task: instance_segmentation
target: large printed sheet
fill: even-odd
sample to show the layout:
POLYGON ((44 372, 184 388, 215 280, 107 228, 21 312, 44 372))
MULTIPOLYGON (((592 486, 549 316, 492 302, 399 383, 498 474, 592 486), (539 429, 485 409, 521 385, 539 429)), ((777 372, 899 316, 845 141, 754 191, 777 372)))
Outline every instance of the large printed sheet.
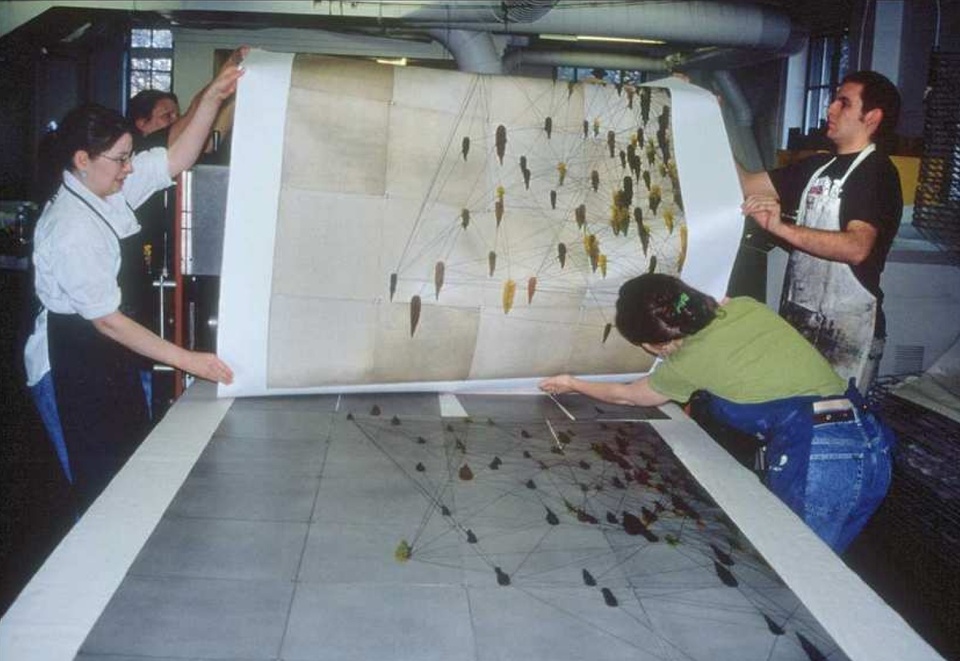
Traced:
POLYGON ((478 384, 520 383, 558 372, 602 375, 639 373, 650 369, 650 358, 621 338, 613 328, 616 294, 623 281, 647 270, 675 274, 717 297, 724 293, 740 237, 739 188, 719 110, 713 94, 673 78, 638 88, 386 66, 366 61, 252 52, 238 94, 220 300, 219 352, 235 370, 236 381, 220 393, 233 396, 354 390, 455 389, 478 384))

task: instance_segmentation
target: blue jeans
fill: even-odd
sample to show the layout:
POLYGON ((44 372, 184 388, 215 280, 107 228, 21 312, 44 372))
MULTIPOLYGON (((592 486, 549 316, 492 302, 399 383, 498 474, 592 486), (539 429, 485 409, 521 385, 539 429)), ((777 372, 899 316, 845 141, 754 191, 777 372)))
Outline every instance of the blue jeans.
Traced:
POLYGON ((145 395, 148 419, 152 421, 153 419, 152 398, 153 392, 153 372, 149 369, 140 369, 140 381, 145 395))
POLYGON ((54 387, 51 373, 48 371, 39 381, 30 388, 34 403, 40 416, 49 437, 53 445, 65 476, 69 483, 73 484, 73 477, 66 445, 58 411, 54 387))
POLYGON ((868 408, 856 389, 851 387, 844 395, 848 403, 832 408, 821 397, 797 397, 756 404, 738 404, 711 395, 709 405, 711 413, 722 422, 742 431, 753 434, 767 444, 766 485, 817 533, 819 537, 838 553, 844 551, 880 505, 890 485, 892 469, 893 434, 868 408))

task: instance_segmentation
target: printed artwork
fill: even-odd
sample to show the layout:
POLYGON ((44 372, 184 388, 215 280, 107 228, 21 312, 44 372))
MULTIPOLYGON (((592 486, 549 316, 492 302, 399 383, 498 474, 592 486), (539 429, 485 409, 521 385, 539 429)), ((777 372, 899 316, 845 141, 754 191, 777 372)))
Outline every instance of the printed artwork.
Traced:
MULTIPOLYGON (((649 271, 686 275, 696 238, 689 219, 690 197, 706 187, 695 175, 687 182, 675 146, 677 91, 667 86, 632 86, 473 74, 298 54, 290 65, 281 127, 275 155, 281 169, 275 200, 276 218, 230 222, 262 188, 234 185, 234 170, 256 159, 233 156, 224 276, 226 290, 249 273, 245 262, 228 269, 231 233, 248 232, 247 223, 274 223, 259 234, 270 248, 264 283, 251 283, 266 296, 264 339, 248 351, 263 354, 262 381, 250 394, 371 385, 425 384, 529 378, 554 373, 622 374, 648 371, 652 358, 620 337, 613 326, 618 287, 629 278, 649 271)), ((733 261, 719 252, 714 264, 699 256, 700 266, 722 273, 733 261)), ((237 315, 251 307, 249 289, 236 286, 237 315)), ((705 242, 711 228, 701 212, 700 242, 705 242)), ((221 331, 235 338, 244 334, 231 321, 221 331)), ((246 141, 265 139, 259 123, 246 141)), ((242 121, 245 88, 238 97, 238 121, 242 121)), ((703 130, 704 123, 687 120, 687 131, 703 130)), ((728 241, 736 244, 739 228, 732 229, 728 241)), ((690 91, 678 92, 690 107, 690 91)), ((717 112, 711 96, 708 111, 717 112)))
POLYGON ((270 328, 270 385, 280 387, 321 384, 517 377, 558 370, 647 368, 649 359, 613 334, 613 305, 620 282, 632 275, 654 270, 676 273, 682 270, 687 232, 671 139, 670 92, 661 88, 629 88, 387 67, 298 55, 294 68, 286 133, 270 328), (323 336, 324 350, 304 355, 302 333, 323 336))

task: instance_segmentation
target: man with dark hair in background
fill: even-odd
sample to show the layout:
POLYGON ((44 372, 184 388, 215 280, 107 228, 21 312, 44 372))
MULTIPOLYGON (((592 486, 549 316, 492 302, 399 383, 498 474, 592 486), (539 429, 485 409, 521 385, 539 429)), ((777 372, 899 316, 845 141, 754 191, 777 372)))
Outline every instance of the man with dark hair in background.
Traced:
MULTIPOLYGON (((176 224, 175 219, 176 187, 159 191, 138 208, 136 215, 141 227, 141 284, 133 294, 128 296, 133 318, 139 323, 162 336, 166 336, 164 325, 159 313, 159 298, 164 293, 153 285, 161 276, 172 279, 173 238, 176 224)), ((143 90, 129 100, 127 117, 136 130, 133 134, 133 146, 135 153, 169 145, 175 137, 173 128, 181 118, 178 97, 171 92, 159 90, 143 90)), ((144 358, 141 367, 141 375, 151 420, 154 420, 154 384, 151 361, 144 358)))
MULTIPOLYGON (((170 325, 160 317, 160 298, 164 291, 156 284, 161 280, 171 280, 174 276, 174 241, 176 229, 176 187, 171 187, 157 193, 137 209, 136 215, 141 227, 140 233, 142 252, 141 284, 125 303, 131 307, 131 314, 136 321, 165 338, 170 339, 170 325)), ((188 125, 196 112, 208 84, 194 96, 187 111, 181 117, 178 99, 174 93, 160 90, 143 90, 129 100, 127 118, 135 128, 133 143, 134 153, 171 145, 188 125)), ((172 399, 173 392, 154 395, 151 362, 145 359, 141 371, 151 419, 156 420, 154 405, 172 399)), ((243 46, 228 57, 220 71, 240 61, 249 49, 243 46)), ((169 320, 172 315, 168 312, 165 316, 169 320)))
POLYGON ((818 154, 797 163, 769 172, 748 173, 738 168, 745 199, 742 210, 790 251, 779 312, 813 344, 845 380, 853 378, 859 390, 865 394, 877 373, 886 335, 879 278, 901 220, 903 204, 898 172, 884 150, 891 143, 900 108, 900 94, 891 81, 874 71, 861 71, 846 75, 828 109, 826 135, 835 147, 833 154, 818 154))
POLYGON ((142 137, 146 137, 172 125, 180 118, 179 102, 177 96, 170 91, 152 90, 143 90, 130 99, 128 106, 128 117, 142 137))

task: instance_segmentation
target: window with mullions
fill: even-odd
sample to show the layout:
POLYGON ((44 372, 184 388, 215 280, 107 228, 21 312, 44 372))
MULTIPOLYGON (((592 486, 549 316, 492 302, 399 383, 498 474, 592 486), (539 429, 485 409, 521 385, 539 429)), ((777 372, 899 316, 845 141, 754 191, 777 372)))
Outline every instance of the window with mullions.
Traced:
POLYGON ((564 67, 556 67, 556 76, 558 80, 571 81, 595 80, 615 84, 638 85, 646 81, 646 74, 642 71, 611 69, 564 67))
POLYGON ((138 28, 131 30, 130 64, 129 71, 129 97, 147 89, 155 89, 165 91, 172 91, 173 37, 170 29, 154 29, 138 28))
POLYGON ((839 35, 814 38, 809 41, 804 114, 804 133, 809 133, 818 129, 824 125, 827 117, 827 110, 840 81, 849 71, 849 44, 848 35, 839 35))

